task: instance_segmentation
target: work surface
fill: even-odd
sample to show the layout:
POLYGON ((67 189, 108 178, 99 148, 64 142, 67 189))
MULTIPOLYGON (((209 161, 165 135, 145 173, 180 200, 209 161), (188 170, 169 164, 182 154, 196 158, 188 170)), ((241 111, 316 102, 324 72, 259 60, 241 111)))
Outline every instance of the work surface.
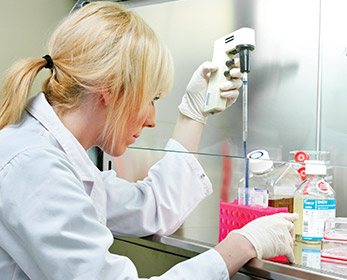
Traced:
MULTIPOLYGON (((343 265, 335 263, 322 262, 320 258, 320 244, 311 245, 313 244, 295 243, 294 249, 296 264, 287 264, 283 261, 277 262, 273 261, 253 259, 243 267, 240 271, 243 275, 247 275, 251 278, 234 278, 237 279, 312 279, 316 280, 331 279, 347 279, 347 265, 343 265)), ((155 235, 142 238, 121 238, 115 237, 116 239, 140 246, 141 247, 152 248, 159 251, 190 258, 215 246, 215 236, 218 235, 218 228, 208 228, 180 229, 173 235, 165 237, 155 235)))

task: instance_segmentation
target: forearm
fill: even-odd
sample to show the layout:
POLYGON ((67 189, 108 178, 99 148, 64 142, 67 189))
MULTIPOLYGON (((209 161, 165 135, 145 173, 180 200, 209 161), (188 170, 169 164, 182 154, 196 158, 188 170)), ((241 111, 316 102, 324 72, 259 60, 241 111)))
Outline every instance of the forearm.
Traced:
MULTIPOLYGON (((108 171, 102 172, 103 182, 106 188, 107 194, 107 223, 109 228, 114 232, 121 236, 142 236, 154 234, 165 235, 172 234, 183 223, 185 219, 195 208, 202 200, 212 193, 212 185, 198 161, 191 154, 181 153, 169 153, 151 167, 146 178, 133 183, 117 178, 115 171, 108 171)), ((171 150, 184 151, 181 145, 173 139, 171 139, 165 149, 171 150)))
POLYGON ((239 269, 251 259, 256 257, 256 251, 252 244, 243 236, 235 233, 231 233, 222 241, 214 248, 223 258, 227 266, 229 273, 230 277, 236 273, 239 269))
POLYGON ((173 133, 172 138, 179 142, 182 145, 190 152, 197 152, 203 128, 203 124, 192 119, 180 113, 179 114, 173 133))

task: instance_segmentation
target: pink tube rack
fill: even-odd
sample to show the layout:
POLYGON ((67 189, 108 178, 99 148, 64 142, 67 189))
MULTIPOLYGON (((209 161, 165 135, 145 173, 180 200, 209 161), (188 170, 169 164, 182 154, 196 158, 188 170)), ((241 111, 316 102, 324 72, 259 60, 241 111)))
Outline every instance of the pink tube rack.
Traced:
POLYGON ((238 200, 234 200, 233 202, 229 203, 224 202, 220 200, 220 212, 219 235, 219 242, 225 238, 229 232, 235 229, 239 229, 249 222, 259 217, 273 214, 283 212, 288 212, 288 209, 285 207, 280 208, 268 207, 238 205, 238 200))
MULTIPOLYGON (((249 222, 259 217, 264 216, 275 214, 275 213, 288 212, 288 208, 286 207, 277 208, 271 207, 263 207, 239 205, 237 199, 231 203, 227 203, 220 200, 220 209, 219 238, 219 242, 223 240, 228 234, 232 230, 241 228, 249 222)), ((285 256, 281 255, 267 260, 283 263, 287 262, 285 256)))

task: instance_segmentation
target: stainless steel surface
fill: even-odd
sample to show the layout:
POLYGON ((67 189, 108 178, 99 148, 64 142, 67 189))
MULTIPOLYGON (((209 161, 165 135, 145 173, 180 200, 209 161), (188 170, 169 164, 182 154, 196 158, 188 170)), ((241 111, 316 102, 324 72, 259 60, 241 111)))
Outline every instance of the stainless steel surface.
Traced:
MULTIPOLYGON (((339 0, 296 0, 292 1, 262 0, 218 0, 214 1, 202 0, 184 0, 134 8, 153 28, 171 49, 175 63, 175 82, 172 92, 157 104, 157 129, 147 129, 134 146, 145 148, 163 148, 173 129, 178 112, 177 107, 193 72, 202 61, 211 60, 214 40, 242 27, 249 27, 255 30, 257 47, 252 53, 251 66, 252 70, 249 74, 248 121, 247 150, 264 149, 268 151, 272 160, 287 161, 290 150, 314 150, 319 146, 321 150, 330 152, 332 166, 347 166, 345 151, 347 144, 347 126, 344 122, 346 97, 343 93, 346 89, 347 61, 344 54, 347 44, 347 36, 343 35, 347 20, 343 13, 347 8, 347 1, 339 0)), ((222 154, 222 148, 227 144, 230 156, 243 157, 242 132, 242 97, 225 112, 209 118, 202 137, 199 152, 205 154, 222 154)), ((333 186, 337 193, 337 216, 347 216, 347 204, 343 201, 347 194, 344 183, 347 179, 347 173, 336 167, 333 174, 333 186)), ((206 172, 211 177, 217 177, 222 166, 214 166, 210 171, 208 164, 206 172)), ((220 184, 219 180, 213 182, 215 186, 220 184)))
MULTIPOLYGON (((338 274, 318 269, 293 264, 291 265, 274 262, 270 261, 253 259, 240 270, 242 273, 254 275, 268 279, 312 279, 316 280, 331 279, 346 279, 347 275, 347 264, 345 274, 338 274)), ((150 240, 154 242, 171 246, 198 253, 202 253, 214 246, 208 245, 200 241, 186 240, 178 235, 174 235, 167 237, 155 236, 147 237, 146 240, 150 240)))
MULTIPOLYGON (((105 0, 103 1, 119 2, 124 5, 130 8, 147 5, 151 5, 160 3, 164 2, 173 1, 179 1, 177 0, 105 0)), ((102 1, 104 0, 77 0, 73 8, 72 8, 70 13, 71 13, 77 10, 91 2, 102 1)))
MULTIPOLYGON (((339 280, 346 279, 347 275, 347 270, 343 273, 339 273, 332 271, 325 271, 320 269, 293 264, 290 265, 271 261, 253 259, 245 265, 245 266, 238 271, 244 275, 251 275, 263 279, 279 279, 283 280, 290 279, 304 279, 321 280, 334 279, 339 280)), ((214 245, 208 245, 200 241, 188 240, 179 235, 175 234, 168 237, 156 236, 156 235, 143 238, 132 238, 116 237, 116 239, 122 240, 134 244, 161 251, 166 251, 167 253, 174 254, 184 257, 189 258, 193 257, 197 254, 199 254, 211 249, 214 245)))
MULTIPOLYGON (((215 1, 201 0, 188 0, 136 8, 135 11, 145 18, 172 50, 176 67, 176 80, 172 92, 157 105, 158 129, 145 131, 144 136, 136 145, 144 147, 157 147, 157 141, 152 142, 156 135, 161 139, 170 137, 171 129, 177 114, 177 107, 193 72, 199 64, 212 58, 213 43, 215 39, 245 26, 255 29, 257 47, 252 53, 252 70, 249 74, 249 90, 248 143, 250 151, 261 148, 268 149, 273 160, 287 160, 289 151, 299 149, 315 149, 315 133, 317 84, 318 28, 318 1, 314 0, 299 1, 253 0, 240 1, 220 0, 215 1), (295 20, 291 17, 295 14, 295 20)), ((231 155, 242 156, 242 97, 226 112, 210 118, 205 128, 200 147, 200 152, 220 153, 221 144, 225 141, 230 142, 231 155)))
POLYGON ((316 280, 337 279, 341 280, 346 279, 346 275, 335 275, 332 273, 328 273, 310 268, 301 267, 293 265, 289 265, 261 260, 253 259, 242 269, 240 271, 266 278, 267 279, 308 279, 316 280))
MULTIPOLYGON (((344 35, 347 24, 347 19, 343 11, 347 9, 347 1, 341 0, 332 0, 334 1, 322 0, 322 39, 323 43, 322 50, 322 63, 323 67, 322 80, 322 118, 321 141, 322 149, 331 152, 331 163, 347 166, 347 160, 346 154, 347 140, 346 110, 343 105, 347 102, 347 95, 345 94, 347 85, 346 74, 347 76, 347 60, 345 59, 344 50, 347 45, 347 36, 344 35)), ((346 201, 347 193, 347 189, 345 185, 347 181, 347 172, 334 172, 334 185, 337 195, 337 216, 342 216, 347 217, 347 205, 346 201)))
MULTIPOLYGON (((317 93, 316 120, 316 141, 315 148, 317 152, 318 153, 321 149, 321 114, 322 106, 321 102, 322 96, 322 38, 321 34, 322 16, 322 0, 319 0, 319 4, 318 29, 318 58, 317 85, 317 93)), ((319 160, 319 158, 316 159, 319 160)))
POLYGON ((166 236, 168 237, 155 235, 154 236, 150 236, 145 239, 149 240, 167 245, 179 248, 196 253, 202 253, 210 249, 214 245, 209 245, 200 241, 201 242, 198 242, 191 240, 186 239, 176 235, 172 236, 166 236))

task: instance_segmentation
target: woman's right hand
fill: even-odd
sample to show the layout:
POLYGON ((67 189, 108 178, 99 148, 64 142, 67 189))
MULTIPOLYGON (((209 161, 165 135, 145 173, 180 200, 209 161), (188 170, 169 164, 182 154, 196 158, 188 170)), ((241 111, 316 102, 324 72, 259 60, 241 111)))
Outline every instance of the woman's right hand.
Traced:
POLYGON ((231 278, 240 268, 252 258, 257 257, 258 259, 275 257, 279 255, 286 255, 289 261, 293 263, 294 261, 293 247, 294 233, 294 226, 293 222, 298 219, 298 214, 285 213, 281 213, 259 218, 252 221, 240 229, 231 231, 214 249, 219 252, 225 262, 231 278))
POLYGON ((279 255, 286 255, 290 263, 294 263, 293 243, 294 237, 294 223, 299 217, 297 213, 280 213, 267 216, 256 219, 245 225, 242 229, 231 231, 234 233, 240 234, 247 238, 252 244, 256 250, 258 259, 275 257, 279 255))

